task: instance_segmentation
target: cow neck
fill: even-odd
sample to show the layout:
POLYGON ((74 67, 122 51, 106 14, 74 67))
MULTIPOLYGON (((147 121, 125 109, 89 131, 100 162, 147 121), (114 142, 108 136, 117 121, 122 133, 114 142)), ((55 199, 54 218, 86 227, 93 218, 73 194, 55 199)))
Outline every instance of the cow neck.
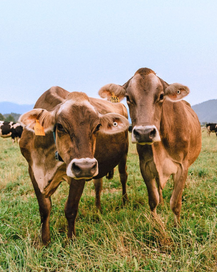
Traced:
MULTIPOLYGON (((60 155, 59 155, 58 151, 55 151, 55 159, 58 161, 64 162, 60 155)), ((56 131, 56 123, 54 126, 53 132, 53 136, 55 145, 56 145, 56 133, 55 135, 56 131)))

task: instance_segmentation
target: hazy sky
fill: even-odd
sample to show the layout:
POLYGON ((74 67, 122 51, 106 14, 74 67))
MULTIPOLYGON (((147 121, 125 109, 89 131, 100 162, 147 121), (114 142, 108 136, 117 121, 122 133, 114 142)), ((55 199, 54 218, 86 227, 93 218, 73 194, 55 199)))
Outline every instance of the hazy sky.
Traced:
POLYGON ((106 1, 100 0, 57 0, 0 0, 0 7, 1 12, 0 23, 0 101, 16 102, 20 104, 34 104, 40 95, 52 86, 58 85, 69 91, 84 91, 90 96, 96 97, 100 87, 108 83, 124 84, 139 68, 145 67, 151 68, 163 79, 169 83, 178 82, 188 86, 191 91, 190 95, 185 99, 193 105, 211 99, 217 99, 217 0, 110 0, 106 1))

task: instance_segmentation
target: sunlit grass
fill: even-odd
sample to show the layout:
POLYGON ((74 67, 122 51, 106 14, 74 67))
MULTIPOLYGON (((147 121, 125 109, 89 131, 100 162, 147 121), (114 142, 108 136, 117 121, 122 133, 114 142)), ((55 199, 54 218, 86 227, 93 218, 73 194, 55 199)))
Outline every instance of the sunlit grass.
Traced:
POLYGON ((129 202, 123 207, 121 199, 121 186, 116 168, 113 180, 104 180, 102 198, 102 215, 95 208, 94 188, 92 181, 86 184, 80 203, 78 217, 76 223, 77 239, 74 243, 67 241, 67 224, 64 214, 64 205, 68 192, 68 187, 67 183, 62 183, 52 198, 51 229, 51 242, 46 248, 41 244, 40 233, 40 221, 37 201, 34 192, 28 173, 27 163, 20 153, 18 145, 13 143, 8 139, 0 139, 0 271, 217 271, 217 166, 217 137, 213 134, 209 137, 203 132, 203 142, 202 151, 196 162, 190 167, 185 189, 183 195, 183 204, 181 216, 181 227, 178 229, 173 227, 173 215, 170 209, 169 202, 173 186, 172 180, 169 181, 163 192, 164 200, 164 206, 159 206, 158 213, 165 227, 164 231, 159 224, 153 220, 149 209, 147 191, 139 170, 138 158, 135 145, 131 145, 128 157, 128 188, 129 202))

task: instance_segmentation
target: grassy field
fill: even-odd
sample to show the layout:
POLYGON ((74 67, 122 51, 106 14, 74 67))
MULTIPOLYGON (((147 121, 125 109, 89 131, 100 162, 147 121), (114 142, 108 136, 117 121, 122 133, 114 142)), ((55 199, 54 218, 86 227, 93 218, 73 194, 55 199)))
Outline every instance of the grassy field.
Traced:
POLYGON ((0 271, 151 271, 217 271, 217 137, 213 134, 209 137, 203 131, 203 145, 201 154, 195 163, 190 167, 185 189, 183 195, 183 203, 181 217, 181 227, 177 230, 173 225, 173 215, 169 206, 169 202, 173 185, 170 179, 163 193, 165 206, 159 206, 158 212, 166 227, 164 232, 152 218, 149 209, 147 191, 139 170, 138 159, 135 145, 131 145, 128 157, 128 188, 129 202, 123 208, 121 198, 121 188, 116 169, 113 181, 104 180, 102 199, 102 215, 96 210, 93 183, 87 182, 80 204, 76 225, 77 239, 74 243, 67 241, 66 233, 67 225, 64 213, 64 206, 68 193, 68 187, 67 183, 62 183, 52 198, 53 207, 51 217, 51 243, 46 248, 41 244, 40 235, 40 222, 38 205, 28 173, 26 162, 20 153, 18 145, 12 143, 10 139, 0 139, 0 271))

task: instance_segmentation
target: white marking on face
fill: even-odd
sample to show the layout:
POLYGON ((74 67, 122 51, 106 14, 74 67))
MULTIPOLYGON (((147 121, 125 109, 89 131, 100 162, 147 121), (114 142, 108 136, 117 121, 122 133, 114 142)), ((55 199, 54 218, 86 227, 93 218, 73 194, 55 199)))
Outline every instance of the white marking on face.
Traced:
POLYGON ((137 84, 138 78, 137 80, 138 75, 134 76, 130 81, 130 86, 133 90, 134 87, 135 89, 136 87, 138 83, 137 84))
POLYGON ((68 111, 69 107, 70 109, 73 103, 71 100, 68 100, 64 102, 60 107, 57 114, 59 115, 62 111, 68 111))
POLYGON ((151 77, 152 88, 156 89, 160 82, 159 78, 155 75, 151 73, 151 74, 148 75, 151 77))
MULTIPOLYGON (((98 174, 98 163, 96 159, 94 157, 93 159, 89 158, 85 158, 77 159, 76 158, 72 160, 68 165, 66 169, 66 172, 67 176, 74 178, 76 178, 76 177, 72 171, 72 165, 74 162, 85 163, 83 164, 88 163, 94 163, 96 162, 97 164, 96 171, 93 176, 99 175, 98 174)), ((85 179, 85 177, 82 177, 82 179, 85 179)))
POLYGON ((67 111, 74 105, 82 106, 83 105, 89 108, 95 112, 96 112, 96 109, 91 105, 89 101, 85 100, 78 101, 78 100, 75 101, 71 99, 72 100, 66 100, 60 107, 57 114, 59 114, 63 111, 67 111))

